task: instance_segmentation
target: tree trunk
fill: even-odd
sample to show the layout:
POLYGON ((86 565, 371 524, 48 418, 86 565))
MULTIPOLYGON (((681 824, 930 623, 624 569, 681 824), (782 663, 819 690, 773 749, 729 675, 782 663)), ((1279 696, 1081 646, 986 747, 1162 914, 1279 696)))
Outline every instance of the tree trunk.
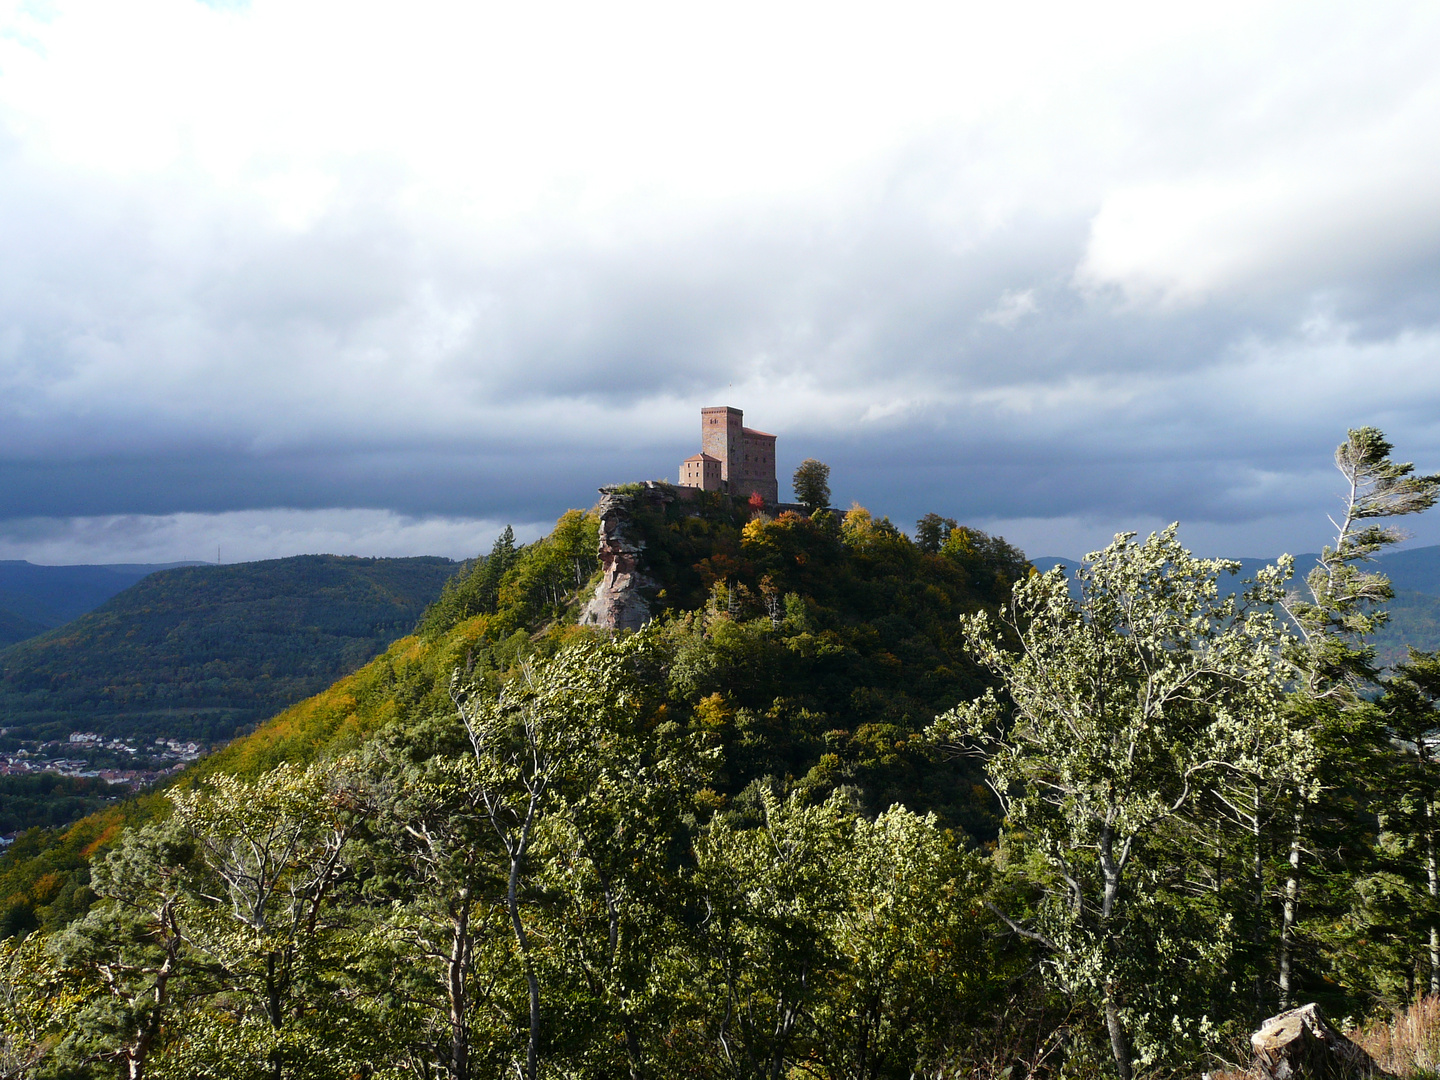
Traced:
MULTIPOLYGON (((641 1043, 632 1019, 626 1011, 629 1001, 629 991, 622 984, 619 993, 621 1008, 621 1025, 626 1047, 630 1080, 639 1080, 644 1075, 641 1043)), ((609 878, 596 867, 595 871, 602 886, 602 894, 607 913, 608 948, 607 957, 608 975, 613 979, 618 957, 619 935, 619 920, 618 907, 609 878)))
MULTIPOLYGON (((1425 797, 1426 835, 1426 853, 1429 896, 1433 905, 1440 896, 1440 874, 1437 874, 1433 793, 1427 791, 1425 797)), ((1430 995, 1440 995, 1440 929, 1433 920, 1429 927, 1430 995)))
MULTIPOLYGON (((1100 918, 1102 940, 1107 937, 1108 925, 1117 903, 1122 869, 1114 857, 1114 839, 1109 822, 1102 828, 1099 845, 1100 862, 1104 882, 1100 918)), ((1127 1035, 1120 1017, 1117 989, 1113 981, 1106 979, 1104 1006, 1106 1025, 1114 1058, 1121 1080, 1131 1080, 1132 1067, 1127 1035)))
POLYGON ((1289 857, 1289 872, 1287 876, 1281 933, 1279 964, 1279 1006, 1282 1011, 1292 1008, 1292 975, 1294 930, 1298 913, 1298 878, 1303 815, 1302 805, 1297 802, 1293 817, 1289 857))
POLYGON ((470 946, 468 926, 471 906, 471 890, 468 885, 460 890, 459 905, 453 928, 451 950, 447 962, 447 994, 449 1001, 451 1031, 447 1070, 452 1080, 469 1080, 468 1057, 468 975, 470 946))
POLYGON ((1250 1037, 1255 1056, 1251 1075, 1258 1073, 1262 1080, 1294 1080, 1298 1077, 1307 1077, 1313 1080, 1371 1080, 1387 1076, 1365 1050, 1347 1038, 1328 1022, 1315 1003, 1270 1018, 1261 1029, 1250 1037))
POLYGON ((1253 848, 1252 857, 1253 904, 1252 943, 1252 954, 1255 967, 1253 989, 1255 1010, 1260 1013, 1263 1002, 1265 978, 1261 959, 1264 954, 1263 945, 1266 916, 1264 881, 1264 852, 1261 819, 1261 798, 1258 784, 1253 787, 1254 806, 1251 824, 1253 848))
POLYGON ((642 1080, 644 1073, 641 1043, 633 1021, 627 1017, 622 1020, 622 1030, 625 1041, 628 1063, 629 1075, 632 1080, 642 1080))
MULTIPOLYGON (((273 951, 266 956, 266 993, 268 1018, 273 1030, 278 1034, 283 1024, 283 1019, 280 984, 276 968, 276 956, 273 951)), ((283 1061, 281 1051, 278 1047, 270 1053, 271 1076, 273 1080, 283 1080, 283 1061)))
POLYGON ((521 870, 521 859, 512 856, 507 891, 507 906, 513 930, 524 968, 529 998, 529 1036, 525 1080, 536 1080, 538 1072, 538 1049, 541 1017, 538 979, 528 947, 528 940, 518 908, 518 882, 521 870))
POLYGON ((168 993, 168 983, 175 971, 181 946, 181 938, 168 903, 160 915, 160 923, 168 935, 165 960, 156 972, 153 993, 155 1007, 126 1054, 127 1080, 144 1080, 149 1053, 159 1032, 166 1009, 168 993))
POLYGON ((1119 1010, 1113 984, 1107 984, 1105 1003, 1105 1019, 1113 1056, 1121 1080, 1132 1080, 1132 1064, 1126 1034, 1119 1015, 1119 1010))
MULTIPOLYGON (((795 1002, 780 1005, 775 1030, 775 1042, 769 1068, 769 1080, 779 1080, 786 1073, 784 1068, 791 1035, 798 1015, 799 1006, 795 1002)), ((801 983, 802 993, 806 980, 806 975, 802 973, 801 983)))

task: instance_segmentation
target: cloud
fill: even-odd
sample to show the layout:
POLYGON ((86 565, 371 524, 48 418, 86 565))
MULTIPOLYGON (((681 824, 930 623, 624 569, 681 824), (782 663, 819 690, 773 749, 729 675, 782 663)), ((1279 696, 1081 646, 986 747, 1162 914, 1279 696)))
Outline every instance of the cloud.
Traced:
POLYGON ((431 5, 414 11, 298 0, 244 4, 58 2, 0 11, 0 496, 0 519, 168 521, 183 515, 330 513, 370 544, 361 512, 413 520, 540 521, 592 500, 599 483, 671 475, 695 442, 695 409, 725 400, 780 437, 781 472, 814 455, 834 465, 834 485, 903 520, 932 508, 985 521, 1054 521, 1078 534, 1182 517, 1247 545, 1271 545, 1329 510, 1328 453, 1348 425, 1377 422, 1421 465, 1440 466, 1440 158, 1439 16, 1412 5, 1215 5, 1204 10, 900 4, 882 17, 842 6, 732 4, 723 14, 668 5, 431 5))
MULTIPOLYGON (((107 562, 158 563, 185 561, 243 562, 302 554, 349 554, 370 557, 400 557, 420 553, 444 555, 458 560, 484 553, 505 525, 501 522, 472 519, 408 518, 385 511, 343 510, 303 511, 299 510, 229 512, 220 514, 124 515, 67 519, 43 518, 0 520, 0 559, 23 558, 44 565, 94 564, 107 562)), ((548 532, 548 524, 520 523, 514 526, 517 538, 526 543, 548 532)))
POLYGON ((1035 289, 1017 290, 1006 290, 993 308, 980 316, 980 321, 993 323, 1007 329, 1014 327, 1020 320, 1039 311, 1039 307, 1035 299, 1035 289))

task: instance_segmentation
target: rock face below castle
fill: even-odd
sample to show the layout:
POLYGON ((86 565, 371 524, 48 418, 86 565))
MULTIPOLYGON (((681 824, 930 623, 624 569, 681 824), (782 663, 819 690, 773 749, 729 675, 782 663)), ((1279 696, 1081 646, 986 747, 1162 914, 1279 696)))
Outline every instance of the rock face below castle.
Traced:
POLYGON ((615 631, 640 629, 651 618, 651 602, 661 586, 639 568, 646 545, 633 526, 633 513, 641 505, 664 506, 677 498, 674 488, 653 482, 629 486, 623 493, 617 488, 603 488, 597 510, 599 517, 599 557, 603 573, 594 595, 581 612, 578 623, 615 631))

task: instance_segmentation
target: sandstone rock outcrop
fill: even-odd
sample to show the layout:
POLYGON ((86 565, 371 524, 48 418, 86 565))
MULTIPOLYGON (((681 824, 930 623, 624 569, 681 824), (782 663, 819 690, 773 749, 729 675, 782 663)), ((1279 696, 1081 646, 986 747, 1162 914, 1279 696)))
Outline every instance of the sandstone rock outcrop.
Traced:
POLYGON ((1251 1037, 1256 1070, 1268 1080, 1290 1080, 1301 1076, 1317 1080, 1368 1080, 1389 1075, 1379 1067, 1365 1050, 1350 1040, 1327 1022, 1316 1004, 1312 1003, 1269 1018, 1251 1037))
POLYGON ((652 481, 620 488, 602 488, 599 505, 599 557, 603 573, 594 595, 581 612, 579 623, 611 630, 638 630, 652 617, 650 604, 660 585, 642 569, 645 546, 633 525, 633 512, 646 503, 661 507, 677 498, 675 489, 652 481))

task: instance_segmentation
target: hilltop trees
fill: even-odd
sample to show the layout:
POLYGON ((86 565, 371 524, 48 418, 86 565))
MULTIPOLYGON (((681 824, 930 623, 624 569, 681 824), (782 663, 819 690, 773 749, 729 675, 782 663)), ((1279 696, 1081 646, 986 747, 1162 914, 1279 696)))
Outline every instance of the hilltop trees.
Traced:
POLYGON ((936 554, 940 552, 957 526, 956 519, 946 518, 934 512, 929 512, 916 522, 915 543, 920 550, 928 554, 936 554))
POLYGON ((797 501, 812 514, 829 506, 831 498, 831 493, 828 482, 830 473, 829 466, 813 458, 808 458, 797 467, 792 482, 797 501))
POLYGON ((516 547, 512 528, 508 525, 495 541, 488 557, 468 564, 445 585, 437 602, 426 612, 420 623, 419 632, 430 639, 475 616, 490 616, 510 634, 539 618, 559 619, 576 601, 597 565, 598 519, 594 514, 570 509, 558 519, 551 534, 533 543, 516 547))

